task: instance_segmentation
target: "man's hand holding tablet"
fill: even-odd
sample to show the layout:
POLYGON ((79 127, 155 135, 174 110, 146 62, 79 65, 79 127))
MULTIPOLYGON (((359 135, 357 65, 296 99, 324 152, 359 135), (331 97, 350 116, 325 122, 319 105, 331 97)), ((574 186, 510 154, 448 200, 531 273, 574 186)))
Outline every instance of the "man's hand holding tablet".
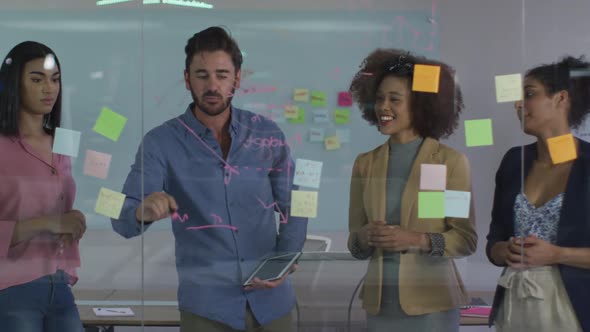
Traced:
POLYGON ((296 263, 302 252, 297 252, 295 253, 290 253, 273 256, 264 260, 253 272, 243 285, 246 290, 275 288, 282 284, 286 278, 288 274, 294 272, 298 267, 296 263))

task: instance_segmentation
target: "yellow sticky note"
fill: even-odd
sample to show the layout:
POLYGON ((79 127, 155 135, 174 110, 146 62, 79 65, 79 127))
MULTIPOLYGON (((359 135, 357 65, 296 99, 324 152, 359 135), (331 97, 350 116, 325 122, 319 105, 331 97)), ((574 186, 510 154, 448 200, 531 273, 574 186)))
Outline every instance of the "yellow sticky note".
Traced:
POLYGON ((512 102, 522 100, 522 93, 523 89, 522 82, 522 78, 521 74, 510 74, 508 75, 501 75, 495 76, 496 99, 498 103, 505 102, 512 102))
POLYGON ((302 217, 315 218, 317 215, 318 193, 314 191, 309 191, 291 190, 291 216, 302 217))
POLYGON ((293 98, 294 101, 301 102, 309 102, 310 94, 308 89, 301 89, 297 88, 299 89, 294 89, 293 98))
POLYGON ((336 134, 335 136, 331 136, 326 138, 325 141, 324 140, 326 150, 335 150, 340 149, 341 145, 340 144, 340 140, 338 136, 336 134))
POLYGON ((102 215, 115 219, 119 218, 123 205, 126 196, 121 193, 113 191, 103 187, 100 189, 97 201, 95 207, 95 212, 102 215))
POLYGON ((414 66, 414 71, 412 87, 413 91, 423 92, 438 93, 439 89, 440 73, 440 66, 423 65, 418 64, 414 66))
POLYGON ((572 133, 568 134, 550 138, 547 141, 550 154, 552 160, 554 164, 557 164, 577 159, 577 152, 575 142, 572 133))
POLYGON ((118 140, 121 133, 124 128, 127 121, 126 117, 113 111, 107 107, 103 107, 93 129, 96 132, 116 142, 118 140))
POLYGON ((299 114, 299 109, 297 106, 293 105, 285 105, 284 108, 284 117, 287 119, 297 119, 299 114))

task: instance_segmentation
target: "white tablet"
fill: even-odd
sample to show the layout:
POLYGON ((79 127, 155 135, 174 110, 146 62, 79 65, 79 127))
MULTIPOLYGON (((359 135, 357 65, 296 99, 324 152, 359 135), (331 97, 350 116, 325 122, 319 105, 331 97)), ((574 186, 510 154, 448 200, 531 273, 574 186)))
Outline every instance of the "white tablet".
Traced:
POLYGON ((243 286, 251 285, 251 280, 257 277, 262 280, 270 281, 279 279, 283 277, 290 269, 292 265, 296 263, 297 259, 301 256, 301 252, 294 253, 283 254, 271 257, 264 260, 254 271, 250 276, 244 283, 243 286))

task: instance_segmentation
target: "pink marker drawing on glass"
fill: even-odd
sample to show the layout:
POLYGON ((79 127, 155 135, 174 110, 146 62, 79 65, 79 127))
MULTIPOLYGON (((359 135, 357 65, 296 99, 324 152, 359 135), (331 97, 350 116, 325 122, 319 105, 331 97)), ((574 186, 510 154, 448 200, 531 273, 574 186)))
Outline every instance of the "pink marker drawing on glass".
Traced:
POLYGON ((187 219, 188 221, 188 216, 187 214, 183 214, 182 218, 179 213, 176 211, 170 216, 172 217, 172 221, 177 221, 181 223, 184 223, 187 219))
POLYGON ((202 226, 195 226, 187 227, 186 230, 199 230, 211 228, 227 228, 235 231, 236 229, 237 231, 237 227, 229 225, 206 225, 202 226))
POLYGON ((336 67, 333 72, 329 73, 328 75, 331 79, 336 80, 340 80, 340 75, 341 71, 340 67, 336 67))
POLYGON ((298 143, 296 144, 302 144, 302 135, 300 133, 296 133, 294 136, 294 140, 298 143))
MULTIPOLYGON (((229 225, 223 225, 222 223, 223 221, 221 217, 213 213, 211 215, 214 219, 214 221, 215 225, 194 226, 188 227, 187 226, 186 230, 198 230, 210 228, 226 228, 234 230, 237 230, 237 227, 229 225)), ((188 221, 188 216, 189 215, 185 214, 181 218, 177 211, 172 214, 172 218, 173 220, 177 220, 182 223, 184 223, 187 219, 188 221)))
POLYGON ((239 171, 227 163, 223 158, 216 154, 216 152, 210 147, 187 125, 181 120, 177 118, 178 121, 207 149, 222 163, 224 164, 224 169, 226 172, 224 176, 224 184, 227 185, 231 182, 231 177, 233 174, 240 175, 239 171))
POLYGON ((267 93, 271 93, 277 91, 277 87, 266 85, 252 84, 249 86, 241 89, 235 92, 234 94, 250 94, 267 93))
POLYGON ((253 116, 252 115, 251 120, 253 122, 261 122, 261 119, 259 114, 257 114, 253 116))
POLYGON ((286 217, 280 209, 277 202, 273 202, 272 204, 268 205, 264 203, 261 199, 257 197, 258 202, 266 209, 268 209, 276 207, 280 215, 280 222, 283 223, 287 223, 287 221, 288 221, 286 217))
POLYGON ((222 218, 214 213, 211 213, 211 215, 214 219, 214 223, 218 224, 222 224, 223 222, 222 218))
POLYGON ((386 46, 390 44, 387 32, 389 30, 397 31, 397 40, 393 43, 404 44, 404 32, 406 33, 410 32, 413 37, 412 49, 432 52, 434 49, 434 38, 436 35, 436 27, 435 29, 436 22, 435 18, 436 12, 436 0, 433 0, 431 16, 429 19, 431 30, 429 34, 430 38, 425 38, 427 34, 419 30, 403 16, 396 16, 394 22, 388 27, 383 27, 382 32, 382 46, 386 46), (428 46, 424 45, 428 42, 428 46))

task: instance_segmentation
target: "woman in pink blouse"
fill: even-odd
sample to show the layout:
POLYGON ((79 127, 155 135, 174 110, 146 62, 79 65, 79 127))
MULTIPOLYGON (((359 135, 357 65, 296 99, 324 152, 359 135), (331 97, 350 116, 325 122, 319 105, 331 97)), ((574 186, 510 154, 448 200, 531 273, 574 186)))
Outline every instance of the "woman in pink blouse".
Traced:
POLYGON ((17 45, 9 52, 0 68, 0 167, 0 330, 13 332, 30 331, 57 332, 82 331, 82 326, 70 287, 77 281, 76 268, 80 266, 78 243, 86 228, 84 215, 79 211, 72 209, 75 195, 75 185, 71 172, 71 163, 69 157, 52 153, 52 148, 55 130, 60 125, 61 105, 60 64, 54 52, 44 44, 28 41, 17 45))

